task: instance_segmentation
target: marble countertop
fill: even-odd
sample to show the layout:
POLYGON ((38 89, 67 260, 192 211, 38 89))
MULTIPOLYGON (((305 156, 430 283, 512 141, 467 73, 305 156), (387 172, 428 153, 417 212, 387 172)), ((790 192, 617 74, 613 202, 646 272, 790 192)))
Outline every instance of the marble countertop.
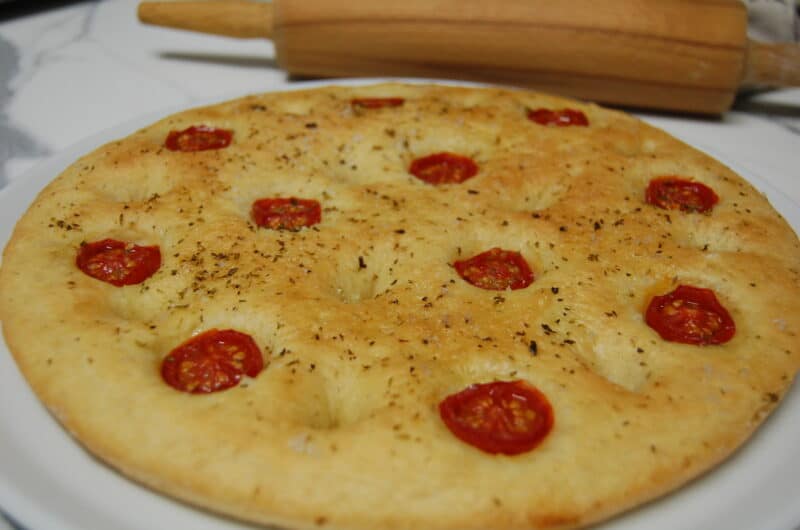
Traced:
POLYGON ((137 2, 132 0, 82 2, 19 2, 22 6, 2 7, 18 14, 0 23, 0 181, 0 185, 18 177, 34 164, 84 138, 141 115, 172 107, 245 93, 270 90, 286 82, 286 74, 275 67, 273 45, 265 40, 240 40, 140 25, 136 16, 137 2))
MULTIPOLYGON (((276 65, 272 44, 262 40, 240 40, 144 26, 136 21, 137 0, 108 0, 100 1, 52 1, 0 3, 0 189, 24 178, 29 170, 83 139, 143 115, 158 117, 169 109, 285 87, 290 80, 276 65)), ((800 204, 800 190, 796 160, 800 144, 800 89, 788 89, 762 93, 738 100, 735 110, 718 119, 649 115, 642 116, 658 124, 689 131, 689 139, 715 138, 716 151, 756 172, 796 204, 800 204)), ((3 506, 6 511, 14 518, 14 506, 3 506)))

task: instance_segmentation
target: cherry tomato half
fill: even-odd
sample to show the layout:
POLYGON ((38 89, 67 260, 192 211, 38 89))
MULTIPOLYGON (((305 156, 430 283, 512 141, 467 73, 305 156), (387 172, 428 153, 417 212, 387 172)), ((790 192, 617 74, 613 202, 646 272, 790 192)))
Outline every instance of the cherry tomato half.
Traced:
POLYGON ((540 108, 528 110, 527 115, 528 119, 542 125, 552 125, 561 127, 568 126, 589 126, 589 120, 583 112, 577 110, 571 109, 552 110, 550 109, 540 108))
POLYGON ((645 201, 660 208, 670 210, 678 210, 689 213, 710 211, 718 202, 719 198, 713 190, 704 184, 676 177, 660 177, 650 181, 645 193, 645 201))
POLYGON ((538 446, 551 430, 554 424, 554 416, 552 407, 546 397, 539 390, 525 382, 520 380, 508 382, 504 381, 472 385, 461 391, 446 397, 439 405, 440 415, 444 423, 455 436, 470 445, 487 453, 513 455, 527 452, 538 446))
POLYGON ((288 230, 295 231, 321 222, 321 205, 317 200, 291 198, 267 198, 258 200, 253 203, 251 213, 254 221, 258 226, 276 230, 288 230))
POLYGON ((684 285, 680 285, 673 291, 664 295, 653 297, 646 311, 645 318, 647 324, 656 331, 665 340, 682 343, 698 345, 722 344, 733 338, 736 330, 735 323, 726 309, 720 304, 712 290, 684 285))
POLYGON ((454 268, 463 279, 471 284, 483 289, 492 290, 521 289, 527 287, 534 279, 534 275, 528 264, 519 252, 505 250, 498 248, 493 248, 468 259, 454 262, 454 268))
POLYGON ((410 165, 409 172, 421 180, 433 185, 457 183, 464 182, 478 173, 478 166, 471 158, 448 152, 440 152, 416 159, 410 165))
POLYGON ((256 377, 263 368, 263 359, 260 349, 249 335, 231 329, 225 330, 211 329, 203 333, 191 338, 174 349, 162 360, 161 373, 165 382, 179 391, 190 393, 209 393, 224 390, 237 385, 243 376, 256 377))
POLYGON ((385 97, 383 98, 355 98, 351 100, 351 106, 359 108, 370 109, 389 108, 402 106, 404 103, 404 98, 396 97, 385 97))
POLYGON ((216 128, 207 126, 193 126, 181 131, 171 131, 166 138, 165 145, 169 150, 188 152, 218 149, 226 147, 231 143, 233 135, 233 131, 225 129, 216 128))
POLYGON ((158 246, 140 246, 132 243, 111 239, 105 239, 96 242, 84 243, 80 246, 76 259, 76 266, 86 274, 94 278, 119 287, 141 283, 151 276, 160 268, 161 262, 160 250, 158 246))

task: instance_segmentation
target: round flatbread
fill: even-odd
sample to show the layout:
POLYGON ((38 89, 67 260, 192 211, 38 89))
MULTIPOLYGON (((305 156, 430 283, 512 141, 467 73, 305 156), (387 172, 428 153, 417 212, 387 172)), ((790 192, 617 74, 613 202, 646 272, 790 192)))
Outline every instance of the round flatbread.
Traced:
POLYGON ((530 529, 579 527, 606 518, 680 486, 731 455, 778 404, 800 367, 800 248, 793 231, 760 193, 722 164, 629 115, 570 100, 525 91, 428 85, 381 84, 355 87, 332 87, 251 96, 174 115, 79 159, 41 193, 16 227, 0 269, 0 315, 9 348, 35 392, 65 427, 93 453, 131 478, 169 495, 242 520, 295 528, 374 529, 530 529))

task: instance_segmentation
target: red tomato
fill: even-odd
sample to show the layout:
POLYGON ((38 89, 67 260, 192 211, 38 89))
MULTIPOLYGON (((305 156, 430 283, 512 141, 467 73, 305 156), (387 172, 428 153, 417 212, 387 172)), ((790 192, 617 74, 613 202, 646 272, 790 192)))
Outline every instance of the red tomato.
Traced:
POLYGON ((76 259, 76 264, 79 269, 89 276, 116 286, 139 284, 151 276, 160 268, 161 262, 160 250, 158 246, 141 246, 126 242, 110 239, 105 239, 99 241, 81 244, 76 259))
POLYGON ((172 151, 182 151, 186 152, 219 149, 227 147, 232 142, 233 131, 225 129, 216 128, 207 126, 192 126, 182 131, 170 131, 165 142, 165 146, 172 151))
POLYGON ((662 338, 669 341, 698 345, 721 344, 730 340, 736 332, 735 324, 727 310, 720 304, 712 290, 690 286, 681 285, 668 294, 653 297, 646 311, 645 319, 648 325, 660 334, 662 338))
POLYGON ((553 410, 548 400, 539 390, 523 381, 515 381, 509 382, 499 381, 490 383, 472 385, 461 391, 445 398, 439 405, 440 415, 444 423, 453 434, 463 441, 487 453, 513 455, 530 451, 540 444, 552 429, 554 422, 553 410))
POLYGON ((308 227, 321 222, 321 204, 315 200, 292 198, 266 198, 255 201, 252 206, 252 216, 254 221, 258 226, 277 230, 289 230, 296 231, 303 227, 308 227))
POLYGON ((409 172, 418 178, 430 184, 437 185, 441 184, 460 183, 476 175, 478 171, 478 166, 471 158, 464 156, 447 152, 442 152, 415 159, 410 165, 409 172))
POLYGON ((465 260, 454 262, 454 268, 463 279, 471 284, 484 289, 491 290, 521 289, 527 287, 534 279, 533 273, 525 259, 518 252, 503 250, 499 248, 494 248, 465 260))
POLYGON ((658 178, 651 180, 647 188, 645 195, 646 202, 664 209, 673 210, 680 210, 684 212, 703 212, 711 210, 716 203, 720 200, 713 190, 701 183, 670 176, 658 178))
POLYGON ((355 98, 351 100, 351 105, 354 107, 369 109, 387 108, 394 107, 398 107, 404 104, 404 98, 394 97, 388 97, 384 98, 355 98))
POLYGON ((528 110, 527 115, 528 119, 542 125, 569 126, 589 126, 588 119, 584 113, 580 111, 572 109, 551 110, 551 109, 540 108, 528 110))
POLYGON ((188 340, 171 351, 162 361, 161 370, 162 377, 167 384, 180 391, 190 393, 209 393, 228 389, 238 384, 243 376, 256 377, 264 367, 261 351, 250 336, 231 329, 223 330, 211 329, 188 340))

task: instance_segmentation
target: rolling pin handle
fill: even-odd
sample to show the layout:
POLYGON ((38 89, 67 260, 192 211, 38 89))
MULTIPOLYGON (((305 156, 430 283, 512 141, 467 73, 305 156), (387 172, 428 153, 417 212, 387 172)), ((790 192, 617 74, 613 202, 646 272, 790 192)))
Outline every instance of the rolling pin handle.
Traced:
POLYGON ((746 86, 764 85, 781 87, 800 86, 800 45, 788 43, 771 44, 752 41, 748 43, 744 74, 742 84, 746 86))
POLYGON ((142 2, 138 8, 138 17, 141 22, 148 24, 213 34, 239 38, 272 38, 273 16, 272 4, 245 0, 231 0, 223 2, 218 1, 158 2, 142 2))

